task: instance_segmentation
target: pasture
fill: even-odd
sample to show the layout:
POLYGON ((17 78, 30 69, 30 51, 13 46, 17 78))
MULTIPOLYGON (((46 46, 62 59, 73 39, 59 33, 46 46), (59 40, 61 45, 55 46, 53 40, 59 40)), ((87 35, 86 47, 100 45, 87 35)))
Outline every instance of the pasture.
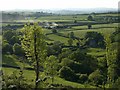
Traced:
MULTIPOLYGON (((75 88, 95 88, 95 87, 87 84, 85 85, 73 82, 67 81, 57 76, 56 76, 54 80, 54 84, 61 84, 65 86, 71 86, 71 85, 75 88)), ((34 81, 35 76, 35 72, 30 70, 26 70, 22 71, 25 73, 23 75, 24 77, 28 83, 28 84, 32 84, 34 88, 34 84, 35 80, 34 81)), ((18 74, 19 76, 19 72, 20 70, 19 69, 11 68, 7 68, 3 67, 2 69, 5 75, 11 76, 10 75, 14 73, 12 72, 15 72, 17 76, 18 74)), ((47 82, 51 83, 51 79, 48 79, 47 82)), ((42 75, 43 78, 44 76, 44 74, 40 74, 42 75)))
MULTIPOLYGON (((102 33, 104 35, 108 34, 112 34, 116 29, 118 26, 118 24, 116 23, 112 23, 114 24, 108 24, 94 25, 93 24, 92 29, 87 29, 89 28, 85 25, 86 26, 74 26, 70 28, 67 28, 58 30, 58 32, 65 36, 69 36, 67 35, 71 32, 75 32, 74 33, 75 36, 80 38, 84 38, 85 34, 88 32, 92 32, 93 31, 102 33)), ((50 34, 46 36, 48 37, 48 38, 54 41, 59 41, 63 43, 67 44, 68 38, 60 36, 59 36, 56 34, 50 34)), ((50 33, 53 31, 49 30, 46 29, 45 31, 46 33, 50 33)))
MULTIPOLYGON (((32 20, 14 20, 15 23, 9 24, 12 26, 16 25, 17 26, 22 25, 27 22, 29 21, 32 22, 36 21, 37 22, 51 22, 49 23, 55 22, 59 25, 64 26, 61 28, 62 27, 52 28, 43 28, 44 33, 46 37, 46 42, 50 44, 47 45, 54 45, 54 42, 57 41, 62 42, 64 46, 68 46, 67 48, 70 49, 69 47, 68 41, 70 38, 69 34, 72 32, 73 32, 75 37, 81 38, 84 39, 80 41, 80 45, 78 46, 82 46, 84 44, 85 40, 84 38, 87 32, 97 32, 102 33, 103 37, 105 35, 111 34, 115 31, 118 26, 118 23, 112 23, 102 24, 98 22, 97 23, 96 25, 92 25, 92 29, 88 29, 88 24, 89 23, 95 21, 88 21, 87 16, 88 18, 88 14, 77 14, 75 15, 56 15, 46 16, 42 16, 35 18, 31 17, 30 19, 34 19, 32 20), (87 23, 87 24, 83 25, 80 25, 80 23, 85 23, 83 22, 87 23), (54 29, 56 29, 56 32, 53 32, 54 29), (17 24, 17 22, 20 23, 22 24, 17 24), (77 21, 75 24, 75 20, 77 21), (69 25, 68 26, 68 27, 65 26, 69 25)), ((15 68, 17 67, 24 68, 32 68, 32 70, 24 69, 23 71, 23 75, 28 83, 33 85, 34 88, 35 84, 35 71, 33 70, 33 66, 29 64, 25 56, 24 60, 23 57, 15 55, 14 52, 11 54, 8 53, 8 51, 5 55, 4 53, 2 57, 3 59, 2 64, 5 66, 9 66, 7 67, 2 67, 4 74, 9 76, 10 75, 14 72, 19 76, 20 69, 15 68)), ((58 75, 59 72, 57 70, 57 74, 55 77, 53 84, 61 84, 65 86, 71 86, 75 88, 94 88, 97 86, 92 86, 92 84, 87 82, 82 83, 71 81, 65 80, 65 78, 60 78, 58 75)), ((82 48, 77 47, 77 49, 75 48, 76 52, 78 50, 85 51, 85 52, 87 55, 91 55, 91 57, 95 57, 98 61, 103 59, 106 54, 106 49, 104 48, 105 49, 98 47, 100 48, 94 48, 87 46, 89 47, 84 46, 86 47, 81 49, 82 48)), ((73 40, 73 44, 71 45, 73 49, 75 45, 76 47, 77 45, 79 40, 78 40, 74 38, 73 40)), ((116 14, 96 14, 96 16, 116 16, 116 14)), ((87 80, 90 74, 78 72, 80 73, 75 73, 75 75, 80 74, 87 74, 87 80)), ((44 78, 45 76, 43 72, 40 72, 40 77, 44 78)), ((50 78, 49 80, 48 78, 47 83, 51 84, 52 82, 50 78)), ((2 40, 2 35, 0 35, 0 45, 2 46, 1 42, 2 40)), ((61 54, 63 53, 59 52, 58 57, 56 54, 57 59, 59 59, 59 55, 63 55, 61 54)), ((65 57, 60 60, 64 60, 64 58, 68 58, 69 57, 65 57)), ((9 25, 6 23, 3 26, 9 25)), ((15 29, 19 32, 20 28, 19 29, 15 29)), ((79 64, 79 63, 75 61, 75 63, 79 64)), ((59 68, 63 67, 64 66, 60 66, 59 68)), ((71 50, 71 52, 74 52, 74 49, 73 51, 71 50)), ((76 67, 78 68, 76 69, 82 69, 80 68, 76 67)), ((50 55, 52 55, 51 53, 50 51, 50 55)), ((70 69, 71 71, 73 70, 71 69, 70 69)), ((12 49, 13 50, 13 46, 12 49)), ((57 45, 56 46, 57 48, 57 45)), ((61 50, 62 52, 62 49, 61 50)), ((81 57, 80 58, 81 60, 81 57)), ((74 73, 74 70, 73 71, 74 73)), ((80 76, 79 77, 80 79, 80 76)))

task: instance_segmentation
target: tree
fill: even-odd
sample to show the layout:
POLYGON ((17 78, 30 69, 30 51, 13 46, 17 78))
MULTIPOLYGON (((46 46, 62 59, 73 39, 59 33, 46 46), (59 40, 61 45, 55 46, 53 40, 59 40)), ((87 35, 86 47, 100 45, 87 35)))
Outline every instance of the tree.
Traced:
POLYGON ((90 24, 88 24, 88 29, 91 29, 92 27, 92 25, 90 24))
POLYGON ((77 80, 75 74, 69 67, 65 66, 63 66, 59 71, 59 76, 62 78, 67 79, 65 80, 76 81, 77 80))
POLYGON ((22 47, 20 47, 22 46, 17 43, 16 42, 13 46, 13 50, 14 54, 21 56, 24 56, 24 51, 22 47))
POLYGON ((48 46, 47 50, 48 48, 47 53, 49 55, 58 55, 61 51, 63 45, 64 44, 59 41, 55 41, 53 44, 53 45, 48 46))
POLYGON ((100 70, 95 70, 94 72, 90 74, 88 78, 89 78, 89 79, 93 84, 97 86, 101 84, 102 85, 103 80, 104 82, 103 75, 102 76, 100 70))
POLYGON ((12 54, 13 52, 12 46, 5 40, 3 40, 2 47, 2 52, 4 53, 8 53, 12 54))
POLYGON ((107 80, 110 88, 113 83, 114 83, 117 78, 117 66, 118 68, 117 63, 117 58, 116 60, 117 54, 116 55, 117 51, 117 50, 112 49, 112 45, 110 37, 110 35, 107 35, 105 39, 106 43, 106 57, 108 70, 107 71, 107 80))
POLYGON ((118 27, 117 29, 116 27, 115 33, 114 31, 110 37, 113 43, 114 42, 120 42, 120 37, 119 39, 120 35, 120 27, 118 27))
POLYGON ((46 56, 46 47, 45 36, 43 32, 43 29, 40 27, 39 26, 36 22, 34 25, 30 25, 28 24, 24 26, 22 30, 23 36, 24 37, 20 39, 22 39, 21 41, 22 47, 25 51, 27 58, 30 62, 34 63, 35 72, 36 74, 35 85, 35 89, 39 88, 38 87, 39 80, 40 68, 41 67, 42 67, 44 61, 46 56))
POLYGON ((89 74, 94 71, 97 67, 97 60, 91 56, 86 54, 87 53, 83 52, 79 49, 75 51, 71 54, 67 56, 69 57, 69 59, 74 61, 74 63, 71 63, 69 66, 71 69, 78 73, 79 72, 84 73, 85 75, 85 73, 89 74), (80 68, 82 69, 77 69, 80 68))
POLYGON ((45 74, 51 77, 52 79, 52 84, 54 81, 55 74, 56 76, 57 74, 58 61, 56 57, 52 55, 48 57, 45 62, 45 74))
POLYGON ((93 18, 90 14, 87 19, 91 21, 93 21, 93 18))
POLYGON ((19 36, 14 36, 10 39, 9 43, 12 45, 14 45, 16 43, 20 44, 19 36))
POLYGON ((71 38, 69 38, 68 43, 69 46, 72 46, 73 42, 73 39, 71 38))
POLYGON ((105 46, 104 38, 102 34, 97 32, 93 32, 95 31, 91 32, 87 32, 85 35, 86 45, 92 47, 99 47, 104 48, 105 46))
POLYGON ((71 50, 67 48, 63 48, 61 52, 58 57, 59 58, 59 62, 63 61, 62 60, 62 59, 67 58, 68 58, 68 56, 73 52, 71 50))
POLYGON ((75 38, 74 33, 75 32, 70 32, 69 37, 73 39, 75 38))
POLYGON ((53 34, 57 33, 57 30, 56 29, 52 29, 52 33, 55 33, 53 34))
POLYGON ((77 20, 74 20, 74 23, 77 23, 77 20))
POLYGON ((10 30, 8 30, 3 33, 3 38, 7 40, 9 42, 11 39, 15 34, 15 32, 10 30))

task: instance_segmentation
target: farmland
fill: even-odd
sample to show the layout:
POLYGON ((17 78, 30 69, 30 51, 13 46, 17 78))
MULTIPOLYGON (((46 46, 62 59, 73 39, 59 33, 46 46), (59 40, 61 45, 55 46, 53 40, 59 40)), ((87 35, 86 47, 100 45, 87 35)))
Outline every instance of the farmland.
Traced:
MULTIPOLYGON (((23 81, 25 77, 25 85, 30 85, 32 89, 33 88, 35 87, 36 83, 35 79, 36 77, 36 72, 34 71, 36 68, 35 64, 36 66, 37 59, 35 62, 34 53, 36 56, 36 53, 40 55, 39 58, 43 58, 44 54, 39 51, 35 52, 34 48, 36 48, 31 45, 34 45, 39 44, 37 46, 39 50, 45 49, 46 59, 45 57, 45 62, 43 61, 39 62, 41 66, 40 68, 43 68, 43 71, 37 71, 41 74, 38 76, 42 79, 46 78, 47 76, 51 77, 44 82, 44 80, 39 82, 43 84, 44 89, 46 86, 50 86, 56 88, 57 86, 54 87, 54 85, 58 85, 58 89, 59 88, 63 87, 76 88, 104 88, 102 87, 108 88, 109 84, 106 80, 108 67, 111 68, 110 66, 106 66, 110 58, 116 60, 115 57, 116 53, 111 53, 117 49, 118 48, 111 48, 111 46, 115 44, 119 41, 117 37, 118 33, 116 31, 118 27, 118 21, 116 20, 117 14, 103 13, 94 14, 96 15, 91 14, 87 14, 65 15, 57 15, 57 14, 42 16, 31 16, 29 20, 23 19, 19 20, 15 20, 15 19, 10 22, 3 22, 3 35, 4 36, 0 35, 0 41, 2 41, 2 37, 4 37, 3 39, 4 43, 2 48, 3 52, 2 59, 3 57, 2 63, 3 67, 2 68, 4 76, 9 79, 6 83, 9 87, 10 84, 14 85, 14 77, 10 77, 14 74, 23 81), (39 30, 35 28, 33 29, 31 26, 37 27, 42 26, 44 38, 43 37, 39 37, 41 41, 37 41, 36 44, 35 43, 33 44, 35 41, 35 37, 34 40, 32 35, 34 31, 34 29, 39 30), (95 19, 89 21, 88 16, 92 15, 95 19), (109 35, 113 37, 106 38, 109 40, 110 39, 114 41, 108 41, 107 43, 105 35, 106 36, 110 36, 109 35), (21 30, 21 29, 26 30, 30 30, 26 32, 26 37, 25 35, 21 30), (34 26, 33 22, 38 22, 38 26, 34 26), (24 25, 29 22, 30 23, 30 27, 29 25, 25 27, 24 26, 24 25), (43 65, 47 63, 48 64, 48 68, 47 68, 43 65), (44 42, 45 40, 45 45, 41 44, 43 43, 37 43, 40 42, 44 42), (50 59, 55 60, 49 62, 47 61, 52 60, 50 59), (26 47, 28 43, 28 47, 26 50, 26 47), (55 64, 57 64, 57 66, 53 67, 55 64), (55 69, 57 71, 51 71, 55 69), (50 79, 54 77, 54 80, 50 79), (107 83, 105 84, 103 86, 103 83, 107 83), (111 54, 111 57, 108 55, 111 54), (113 18, 112 20, 109 18, 113 18), (24 43, 22 42, 26 42, 26 44, 24 43), (105 57, 108 56, 108 58, 105 57), (57 69, 54 68, 57 67, 57 69), (103 18, 105 19, 100 19, 103 18), (30 50, 32 51, 27 51, 30 50), (50 69, 53 68, 52 70, 50 69)), ((18 85, 22 86, 19 81, 20 80, 17 80, 19 84, 18 85)), ((42 35, 42 33, 38 32, 39 35, 42 35)), ((111 61, 112 64, 115 65, 114 62, 111 61)), ((112 71, 111 74, 113 74, 112 71)))

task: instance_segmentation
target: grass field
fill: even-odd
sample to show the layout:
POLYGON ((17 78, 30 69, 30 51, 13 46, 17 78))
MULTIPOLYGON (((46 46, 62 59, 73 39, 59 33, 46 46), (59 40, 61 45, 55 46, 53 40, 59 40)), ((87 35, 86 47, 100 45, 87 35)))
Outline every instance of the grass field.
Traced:
POLYGON ((37 18, 40 20, 45 20, 50 21, 54 20, 55 22, 62 21, 66 21, 79 20, 86 20, 88 15, 57 15, 55 16, 48 16, 37 18))
MULTIPOLYGON (((71 86, 75 88, 96 88, 93 86, 85 84, 87 85, 85 85, 73 82, 67 81, 57 76, 56 76, 54 80, 54 84, 61 84, 67 86, 71 86)), ((24 72, 24 75, 23 75, 26 79, 28 83, 29 84, 35 85, 34 84, 35 79, 34 81, 35 78, 35 72, 33 71, 27 70, 22 71, 24 72)), ((19 73, 19 69, 9 68, 7 68, 3 67, 2 69, 5 75, 10 75, 14 72, 16 72, 17 75, 19 73)), ((51 83, 51 81, 49 78, 48 82, 51 83)))
MULTIPOLYGON (((68 33, 73 32, 74 32, 74 35, 81 38, 85 38, 84 37, 87 32, 92 32, 93 31, 102 33, 104 35, 113 33, 115 30, 117 26, 118 28, 118 24, 116 23, 112 24, 108 24, 94 25, 93 24, 92 29, 88 29, 88 27, 86 26, 72 26, 74 27, 63 29, 57 31, 65 36, 68 36, 68 33)), ((54 41, 49 41, 48 39, 48 42, 59 41, 66 44, 65 45, 69 44, 68 43, 68 38, 62 37, 63 36, 59 36, 56 34, 51 34, 47 35, 48 38, 54 41)), ((51 33, 51 30, 47 29, 45 29, 45 33, 51 33)), ((76 45, 76 41, 74 39, 73 45, 76 45)))
POLYGON ((14 55, 3 55, 2 58, 2 64, 9 65, 10 66, 14 66, 25 67, 23 66, 27 67, 31 67, 31 66, 25 63, 24 64, 20 61, 22 60, 20 59, 14 55))
POLYGON ((63 43, 67 44, 68 38, 66 38, 53 34, 49 34, 51 35, 47 35, 48 38, 55 41, 59 41, 63 43))
MULTIPOLYGON (((111 24, 104 24, 96 25, 92 25, 92 27, 93 29, 98 28, 114 28, 118 27, 118 23, 115 23, 111 24)), ((84 26, 75 26, 71 28, 74 29, 79 29, 77 30, 82 29, 88 29, 88 26, 86 25, 84 26)))
MULTIPOLYGON (((75 35, 75 36, 80 37, 82 37, 83 38, 87 32, 96 31, 94 32, 99 32, 105 34, 110 34, 116 30, 113 28, 103 28, 101 29, 93 29, 81 30, 73 31, 75 35)), ((68 33, 70 32, 66 32, 66 36, 68 33)))
MULTIPOLYGON (((32 84, 34 87, 34 83, 35 79, 34 81, 35 77, 35 72, 30 70, 24 70, 23 72, 24 74, 23 75, 25 78, 28 84, 32 84)), ((10 75, 14 73, 12 72, 15 72, 17 76, 19 74, 20 70, 18 69, 12 68, 8 68, 2 67, 2 68, 4 75, 10 76, 10 75)))
POLYGON ((111 14, 105 13, 107 14, 99 14, 96 16, 118 16, 120 14, 111 14))
POLYGON ((86 32, 91 32, 92 31, 99 32, 105 34, 110 34, 115 31, 115 28, 101 28, 103 29, 100 28, 98 29, 93 29, 79 30, 72 30, 66 31, 68 30, 64 31, 61 31, 62 34, 67 35, 69 34, 67 33, 74 32, 74 35, 78 37, 83 38, 85 36, 86 32))
POLYGON ((106 53, 105 49, 97 48, 88 48, 87 50, 87 54, 97 57, 98 56, 102 56, 106 54, 106 53))

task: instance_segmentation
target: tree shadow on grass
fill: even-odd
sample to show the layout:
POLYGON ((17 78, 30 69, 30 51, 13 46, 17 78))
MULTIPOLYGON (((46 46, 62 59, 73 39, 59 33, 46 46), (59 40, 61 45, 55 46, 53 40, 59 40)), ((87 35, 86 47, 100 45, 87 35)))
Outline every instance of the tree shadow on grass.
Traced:
POLYGON ((11 66, 18 66, 18 63, 17 65, 15 61, 17 60, 11 55, 3 55, 2 58, 2 64, 8 65, 11 66))

